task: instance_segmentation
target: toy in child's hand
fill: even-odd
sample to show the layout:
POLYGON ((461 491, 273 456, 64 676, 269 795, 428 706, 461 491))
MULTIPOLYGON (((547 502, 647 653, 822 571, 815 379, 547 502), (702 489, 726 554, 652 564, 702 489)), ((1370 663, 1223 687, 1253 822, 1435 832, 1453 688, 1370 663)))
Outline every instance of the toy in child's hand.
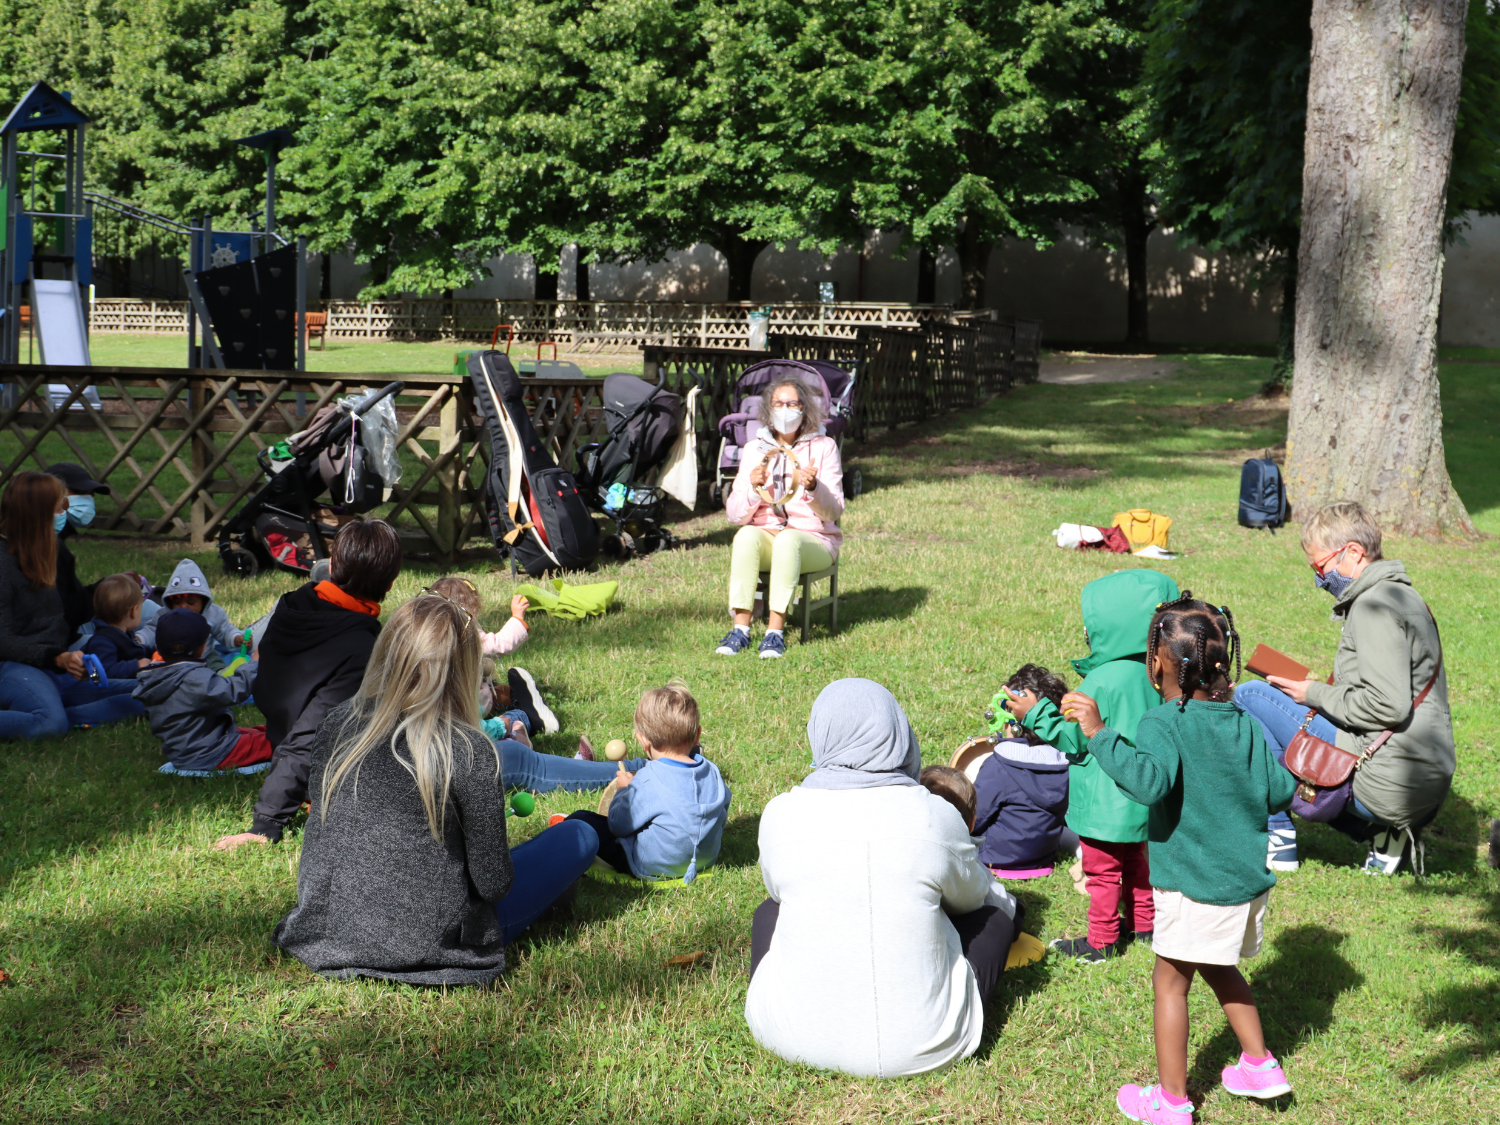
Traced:
POLYGON ((623 739, 612 739, 605 745, 605 756, 609 761, 618 762, 624 760, 628 751, 627 745, 623 739))
POLYGON ((220 674, 225 677, 231 676, 240 668, 254 659, 252 652, 254 645, 254 626, 245 628, 239 638, 239 646, 235 655, 229 662, 220 674))
POLYGON ((535 799, 530 793, 518 792, 511 797, 505 816, 528 817, 535 811, 535 799))
POLYGON ((1011 710, 1009 705, 1013 699, 1018 698, 1018 693, 1003 685, 1000 690, 993 696, 990 705, 984 712, 984 717, 992 733, 1003 738, 1014 738, 1023 737, 1022 728, 1011 710))
POLYGON ((86 653, 82 655, 86 679, 96 687, 106 687, 110 684, 103 663, 97 655, 86 653))
POLYGON ((1068 721, 1079 723, 1083 736, 1091 738, 1104 726, 1097 702, 1090 697, 1074 690, 1064 695, 1061 704, 1061 710, 1064 718, 1068 721))

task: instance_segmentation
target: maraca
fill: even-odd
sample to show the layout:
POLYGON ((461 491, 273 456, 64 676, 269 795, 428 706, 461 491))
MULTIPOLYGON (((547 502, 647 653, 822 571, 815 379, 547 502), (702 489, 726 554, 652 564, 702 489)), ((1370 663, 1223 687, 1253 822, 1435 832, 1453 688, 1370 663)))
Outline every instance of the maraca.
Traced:
POLYGON ((610 761, 618 762, 625 759, 627 752, 627 745, 623 739, 612 739, 605 745, 605 756, 610 761))
POLYGON ((534 811, 536 806, 534 798, 529 792, 518 792, 512 795, 505 816, 529 817, 534 811))

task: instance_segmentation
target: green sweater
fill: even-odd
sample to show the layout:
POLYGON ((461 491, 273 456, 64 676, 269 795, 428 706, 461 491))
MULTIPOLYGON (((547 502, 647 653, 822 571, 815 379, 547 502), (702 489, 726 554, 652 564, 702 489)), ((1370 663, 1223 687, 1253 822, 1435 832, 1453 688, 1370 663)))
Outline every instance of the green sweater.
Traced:
POLYGON ((1267 866, 1267 816, 1290 806, 1296 782, 1268 750, 1259 723, 1230 702, 1190 701, 1184 711, 1176 701, 1155 708, 1140 719, 1134 745, 1106 726, 1091 739, 1088 749, 1100 766, 1131 798, 1149 806, 1150 874, 1153 887, 1178 892, 1195 901, 1212 905, 1235 905, 1248 902, 1275 885, 1276 879, 1267 866))

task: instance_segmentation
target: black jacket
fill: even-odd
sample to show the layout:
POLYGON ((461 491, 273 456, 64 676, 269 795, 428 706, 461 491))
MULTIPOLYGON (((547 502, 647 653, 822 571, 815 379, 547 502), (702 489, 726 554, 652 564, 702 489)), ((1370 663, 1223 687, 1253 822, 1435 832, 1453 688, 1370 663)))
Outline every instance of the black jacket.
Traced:
POLYGON ((76 636, 80 628, 95 616, 93 597, 98 582, 84 586, 78 578, 76 561, 66 541, 72 533, 71 526, 59 534, 56 575, 56 587, 61 599, 70 639, 76 636))
POLYGON ((309 762, 317 727, 330 710, 352 697, 358 689, 381 626, 377 618, 330 603, 317 595, 311 582, 281 598, 261 641, 254 700, 266 719, 266 734, 276 753, 254 809, 252 830, 278 842, 287 823, 306 799, 309 762))
POLYGON ((502 930, 494 906, 511 888, 515 874, 506 838, 505 795, 495 745, 477 731, 454 731, 453 766, 442 842, 434 839, 411 775, 395 758, 410 756, 403 742, 376 747, 361 761, 357 785, 348 777, 334 796, 326 822, 321 816, 323 779, 340 724, 354 704, 332 710, 316 734, 309 794, 313 805, 303 837, 296 906, 276 927, 271 940, 317 973, 338 978, 369 976, 420 984, 485 984, 499 975, 505 966, 502 930))
POLYGON ((152 651, 136 642, 133 637, 116 627, 105 623, 101 618, 92 618, 96 629, 83 645, 82 652, 97 656, 104 666, 105 673, 111 681, 118 679, 137 679, 140 668, 138 660, 152 658, 152 651))
POLYGON ((0 661, 11 661, 56 672, 55 658, 67 648, 71 634, 64 617, 62 600, 56 588, 36 589, 21 570, 17 560, 9 551, 4 540, 0 538, 0 661))

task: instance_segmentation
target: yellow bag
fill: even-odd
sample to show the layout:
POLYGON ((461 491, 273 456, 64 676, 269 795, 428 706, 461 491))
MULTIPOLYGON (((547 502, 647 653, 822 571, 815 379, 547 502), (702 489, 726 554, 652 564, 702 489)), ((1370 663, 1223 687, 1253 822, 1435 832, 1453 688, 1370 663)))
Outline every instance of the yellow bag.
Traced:
POLYGON ((1154 545, 1166 551, 1168 544, 1168 534, 1172 521, 1170 517, 1155 513, 1148 509, 1132 509, 1125 512, 1115 513, 1113 526, 1121 529, 1129 543, 1132 552, 1154 545))

